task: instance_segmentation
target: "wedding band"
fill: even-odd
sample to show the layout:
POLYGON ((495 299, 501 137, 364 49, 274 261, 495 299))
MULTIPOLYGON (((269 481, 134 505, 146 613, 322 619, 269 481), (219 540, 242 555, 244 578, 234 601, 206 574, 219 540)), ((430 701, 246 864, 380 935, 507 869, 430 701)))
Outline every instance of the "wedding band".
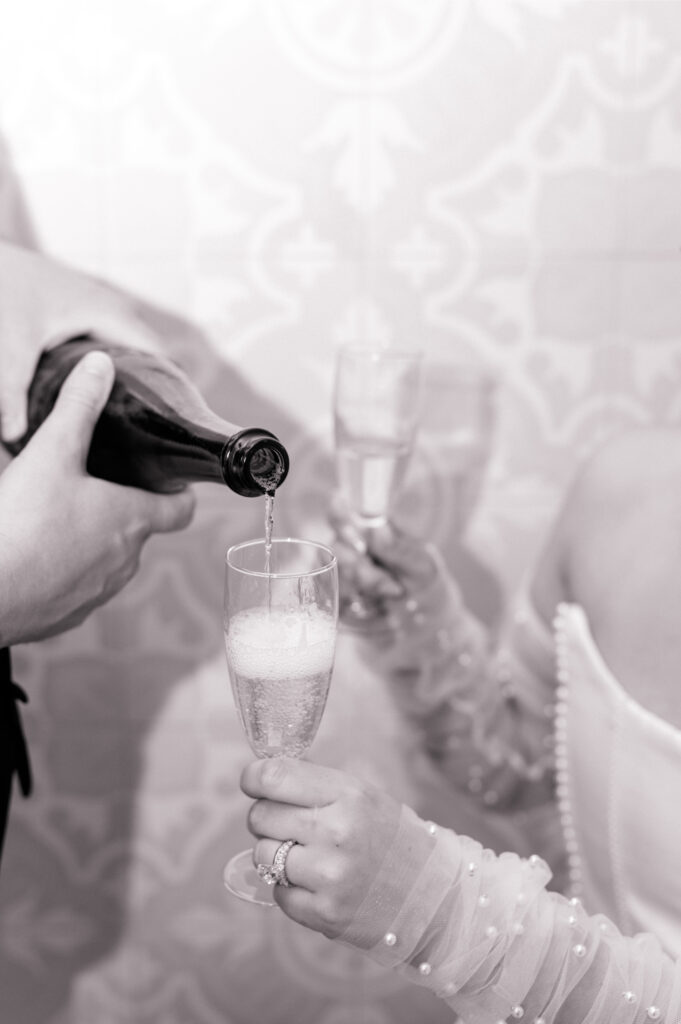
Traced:
POLYGON ((286 873, 286 861, 291 848, 295 845, 298 845, 295 840, 286 840, 280 844, 276 851, 271 865, 257 864, 257 873, 264 880, 267 885, 273 885, 277 884, 286 887, 290 887, 290 882, 286 873))

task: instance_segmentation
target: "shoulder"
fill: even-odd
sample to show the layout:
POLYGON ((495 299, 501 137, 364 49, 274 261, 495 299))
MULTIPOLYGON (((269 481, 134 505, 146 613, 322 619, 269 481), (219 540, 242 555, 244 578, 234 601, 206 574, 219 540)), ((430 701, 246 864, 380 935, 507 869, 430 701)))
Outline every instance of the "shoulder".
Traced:
POLYGON ((655 557, 655 548, 665 558, 663 546, 667 543, 670 525, 681 521, 681 431, 670 427, 656 427, 629 430, 610 439, 599 447, 580 464, 568 489, 540 559, 533 589, 537 601, 542 604, 545 616, 561 599, 588 603, 595 589, 601 590, 606 581, 611 585, 621 574, 623 566, 630 565, 633 554, 646 548, 648 559, 655 557))
POLYGON ((609 441, 584 463, 568 493, 557 528, 568 596, 587 604, 592 600, 614 603, 626 574, 627 588, 632 600, 638 599, 638 591, 644 584, 665 589, 669 584, 671 563, 678 548, 679 524, 681 520, 681 432, 666 426, 628 432, 609 441))
POLYGON ((585 505, 591 509, 595 504, 602 504, 604 511, 622 511, 621 502, 639 501, 653 485, 666 488, 673 484, 677 491, 676 481, 681 473, 681 428, 659 427, 633 429, 617 435, 598 447, 579 467, 566 497, 563 513, 579 512, 585 505))

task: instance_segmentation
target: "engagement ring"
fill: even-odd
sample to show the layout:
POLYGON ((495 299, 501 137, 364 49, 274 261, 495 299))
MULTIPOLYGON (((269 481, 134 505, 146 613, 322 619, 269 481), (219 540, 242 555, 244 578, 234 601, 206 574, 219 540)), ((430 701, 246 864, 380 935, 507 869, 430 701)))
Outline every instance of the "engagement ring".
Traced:
POLYGON ((257 873, 264 880, 267 885, 273 885, 277 884, 287 888, 291 885, 286 873, 286 860, 291 848, 295 845, 298 845, 295 840, 286 840, 280 844, 276 851, 271 865, 257 864, 257 873))

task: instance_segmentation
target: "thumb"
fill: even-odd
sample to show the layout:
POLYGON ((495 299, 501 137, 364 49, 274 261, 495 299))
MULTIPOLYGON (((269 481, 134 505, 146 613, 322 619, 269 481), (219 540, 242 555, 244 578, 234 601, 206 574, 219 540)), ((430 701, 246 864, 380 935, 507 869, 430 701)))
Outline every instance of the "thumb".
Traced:
POLYGON ((0 427, 2 439, 7 442, 18 441, 27 432, 27 398, 24 390, 11 390, 5 386, 7 382, 3 380, 0 390, 0 427))
POLYGON ((57 401, 49 418, 52 426, 63 433, 66 447, 85 465, 94 428, 111 392, 115 376, 115 369, 111 358, 102 351, 93 351, 86 354, 76 365, 63 383, 57 401))

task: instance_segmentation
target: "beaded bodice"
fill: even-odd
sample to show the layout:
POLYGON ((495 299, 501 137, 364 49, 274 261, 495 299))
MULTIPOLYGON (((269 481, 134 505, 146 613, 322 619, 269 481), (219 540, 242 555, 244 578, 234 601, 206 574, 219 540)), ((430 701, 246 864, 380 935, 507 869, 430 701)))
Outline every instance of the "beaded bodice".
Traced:
POLYGON ((560 605, 555 621, 558 681, 556 721, 556 758, 558 797, 570 862, 571 886, 590 913, 604 912, 626 933, 653 932, 671 955, 681 956, 681 819, 677 810, 681 791, 681 732, 631 698, 609 669, 595 643, 585 614, 578 605, 560 605))

